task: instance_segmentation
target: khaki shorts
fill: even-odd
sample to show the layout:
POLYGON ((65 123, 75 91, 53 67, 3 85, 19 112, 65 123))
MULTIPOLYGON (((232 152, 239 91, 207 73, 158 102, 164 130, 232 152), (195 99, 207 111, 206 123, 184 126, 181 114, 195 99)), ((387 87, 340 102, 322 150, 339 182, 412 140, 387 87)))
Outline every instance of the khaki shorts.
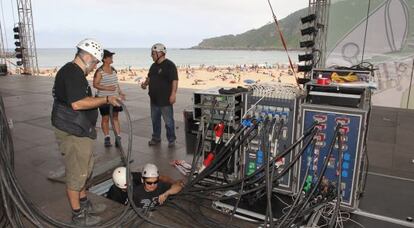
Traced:
POLYGON ((87 137, 79 137, 72 135, 60 130, 55 128, 55 134, 58 144, 59 150, 64 158, 66 178, 66 184, 68 189, 75 191, 81 191, 85 186, 86 182, 92 173, 94 163, 93 152, 94 140, 87 137))

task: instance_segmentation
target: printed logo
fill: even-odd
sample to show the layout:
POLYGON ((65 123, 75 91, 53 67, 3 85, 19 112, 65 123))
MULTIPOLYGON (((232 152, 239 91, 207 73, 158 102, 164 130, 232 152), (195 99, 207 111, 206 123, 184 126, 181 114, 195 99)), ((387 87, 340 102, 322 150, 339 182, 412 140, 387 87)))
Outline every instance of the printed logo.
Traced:
POLYGON ((153 197, 151 201, 151 199, 143 199, 141 200, 141 204, 143 209, 147 209, 154 208, 158 203, 158 195, 157 197, 153 197))

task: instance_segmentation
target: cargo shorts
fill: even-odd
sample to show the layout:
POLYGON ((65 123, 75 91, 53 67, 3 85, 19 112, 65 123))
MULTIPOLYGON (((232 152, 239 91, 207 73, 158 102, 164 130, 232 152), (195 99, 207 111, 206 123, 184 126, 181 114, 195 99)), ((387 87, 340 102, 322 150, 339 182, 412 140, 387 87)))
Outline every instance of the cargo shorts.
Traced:
POLYGON ((88 137, 78 137, 65 132, 55 128, 55 134, 59 149, 64 159, 66 177, 65 175, 65 181, 68 189, 75 191, 81 191, 85 186, 87 181, 90 177, 92 173, 93 169, 94 161, 93 154, 94 140, 88 137))

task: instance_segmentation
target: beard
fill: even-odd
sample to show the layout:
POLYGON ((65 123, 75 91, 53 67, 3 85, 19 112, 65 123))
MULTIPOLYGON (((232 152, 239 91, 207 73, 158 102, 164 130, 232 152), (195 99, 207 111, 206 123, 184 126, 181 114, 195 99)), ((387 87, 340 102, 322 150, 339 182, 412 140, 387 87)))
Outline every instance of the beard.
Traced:
POLYGON ((96 64, 91 61, 92 62, 88 62, 85 66, 85 74, 87 75, 92 72, 95 68, 96 64))

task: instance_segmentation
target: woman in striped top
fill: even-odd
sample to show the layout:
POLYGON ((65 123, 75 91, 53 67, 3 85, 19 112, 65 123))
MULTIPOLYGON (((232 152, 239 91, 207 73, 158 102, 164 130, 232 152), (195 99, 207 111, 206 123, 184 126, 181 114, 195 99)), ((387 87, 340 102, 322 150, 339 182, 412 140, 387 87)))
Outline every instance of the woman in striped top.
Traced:
MULTIPOLYGON (((97 97, 116 96, 120 95, 122 99, 125 100, 125 94, 121 90, 118 83, 117 72, 111 65, 113 62, 113 55, 116 54, 104 49, 103 65, 96 70, 94 77, 93 85, 97 90, 96 95, 97 97)), ((104 136, 105 134, 104 146, 108 147, 112 146, 109 133, 110 107, 107 103, 99 108, 100 112, 102 116, 101 126, 104 136)), ((112 126, 114 130, 116 135, 115 140, 115 146, 119 147, 121 142, 120 131, 120 126, 118 117, 118 113, 122 111, 122 107, 113 107, 113 120, 114 126, 112 126)))

